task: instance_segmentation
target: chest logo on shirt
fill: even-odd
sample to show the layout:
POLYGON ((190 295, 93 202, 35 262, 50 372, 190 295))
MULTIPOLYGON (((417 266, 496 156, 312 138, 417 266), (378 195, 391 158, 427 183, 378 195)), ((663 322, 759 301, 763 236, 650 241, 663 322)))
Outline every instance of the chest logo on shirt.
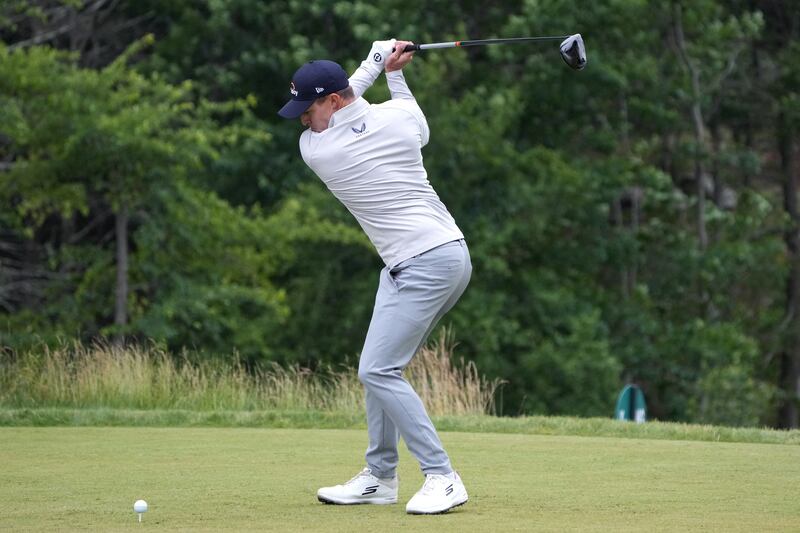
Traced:
POLYGON ((353 127, 351 129, 358 137, 366 132, 366 124, 362 122, 362 125, 360 129, 353 127))

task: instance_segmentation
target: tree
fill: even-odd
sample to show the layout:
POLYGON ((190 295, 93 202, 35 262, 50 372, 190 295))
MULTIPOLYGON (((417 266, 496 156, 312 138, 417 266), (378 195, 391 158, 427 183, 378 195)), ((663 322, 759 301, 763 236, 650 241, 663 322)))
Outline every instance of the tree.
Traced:
MULTIPOLYGON (((779 98, 778 103, 777 139, 781 165, 783 201, 787 219, 784 235, 788 267, 785 286, 785 316, 781 325, 782 338, 779 362, 780 367, 778 381, 783 393, 778 415, 778 425, 783 428, 792 429, 800 427, 800 209, 797 204, 800 193, 797 174, 797 130, 800 123, 800 94, 797 89, 800 78, 800 63, 795 59, 800 47, 795 45, 782 53, 784 69, 778 83, 779 98)), ((800 28, 794 28, 796 35, 800 28)))
POLYGON ((116 0, 6 0, 0 3, 0 39, 9 44, 11 50, 40 45, 48 45, 78 53, 81 66, 100 69, 112 62, 134 42, 140 39, 158 25, 155 11, 144 9, 138 11, 135 6, 116 0))
MULTIPOLYGON (((562 66, 554 46, 503 46, 419 53, 405 75, 433 131, 425 156, 429 178, 467 236, 475 269, 469 290, 445 322, 453 325, 461 354, 476 361, 481 371, 508 381, 502 397, 503 412, 610 413, 618 386, 633 380, 644 387, 652 415, 663 419, 741 424, 791 424, 797 393, 796 114, 796 10, 790 2, 703 0, 699 2, 613 0, 576 9, 565 0, 434 5, 396 1, 276 3, 243 0, 155 2, 60 1, 6 2, 0 9, 0 37, 15 49, 7 59, 0 142, 2 197, 13 209, 0 210, 0 297, 7 343, 39 333, 151 337, 177 350, 190 345, 206 356, 236 349, 248 359, 338 363, 358 353, 368 322, 379 261, 350 216, 306 169, 297 152, 299 125, 276 118, 290 74, 305 60, 326 56, 353 70, 373 40, 392 35, 422 41, 581 32, 589 49, 589 68, 577 73, 562 66), (156 42, 114 62, 130 43, 151 30, 156 42), (75 60, 46 61, 42 45, 75 51, 75 60), (120 295, 117 327, 113 324, 116 287, 120 295), (95 74, 80 71, 73 62, 98 69, 95 74)), ((373 103, 388 98, 382 79, 366 95, 373 103)))

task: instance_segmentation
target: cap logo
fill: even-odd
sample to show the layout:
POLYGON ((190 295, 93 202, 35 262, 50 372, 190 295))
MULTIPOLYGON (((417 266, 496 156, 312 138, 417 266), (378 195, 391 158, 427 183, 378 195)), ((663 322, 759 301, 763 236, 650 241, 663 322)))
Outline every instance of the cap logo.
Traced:
POLYGON ((298 96, 298 92, 296 89, 294 82, 291 82, 290 85, 290 92, 294 97, 298 96))
POLYGON ((315 87, 315 90, 317 93, 318 94, 324 91, 324 88, 320 87, 315 87))

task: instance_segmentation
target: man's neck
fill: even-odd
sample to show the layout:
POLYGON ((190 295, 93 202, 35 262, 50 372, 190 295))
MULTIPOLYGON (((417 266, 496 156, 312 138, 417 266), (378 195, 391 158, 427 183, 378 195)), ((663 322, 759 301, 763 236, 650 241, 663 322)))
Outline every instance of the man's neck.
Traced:
POLYGON ((356 98, 349 98, 351 99, 343 100, 343 102, 342 107, 339 109, 343 109, 345 107, 346 107, 356 101, 356 98))

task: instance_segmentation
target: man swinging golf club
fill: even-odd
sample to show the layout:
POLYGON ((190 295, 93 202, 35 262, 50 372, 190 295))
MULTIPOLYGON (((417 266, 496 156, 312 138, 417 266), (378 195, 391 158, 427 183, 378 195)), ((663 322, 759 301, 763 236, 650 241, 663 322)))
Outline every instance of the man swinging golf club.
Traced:
POLYGON ((463 234, 427 179, 421 152, 430 137, 426 119, 405 82, 402 70, 412 59, 414 53, 403 51, 409 41, 376 41, 366 59, 349 79, 342 67, 328 60, 310 61, 296 71, 290 85, 291 99, 278 113, 288 119, 298 118, 307 129, 300 135, 300 152, 305 162, 355 217, 384 261, 372 317, 360 358, 358 375, 365 388, 369 443, 366 453, 366 468, 344 484, 321 488, 317 493, 319 501, 336 504, 389 504, 397 502, 398 441, 401 435, 426 477, 423 486, 407 504, 406 511, 412 514, 440 514, 467 502, 468 495, 459 475, 455 472, 421 400, 401 374, 442 316, 455 304, 469 283, 472 267, 463 234), (391 100, 373 106, 361 97, 385 68, 391 100))

